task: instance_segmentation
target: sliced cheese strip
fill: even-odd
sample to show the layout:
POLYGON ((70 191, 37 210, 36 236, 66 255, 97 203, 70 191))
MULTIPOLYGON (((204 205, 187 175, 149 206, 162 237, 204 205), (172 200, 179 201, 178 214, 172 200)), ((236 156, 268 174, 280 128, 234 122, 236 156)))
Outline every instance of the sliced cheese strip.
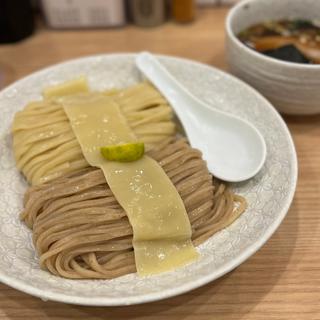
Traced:
POLYGON ((113 162, 104 160, 100 154, 100 147, 103 146, 131 142, 136 140, 117 104, 110 98, 104 95, 95 93, 60 98, 75 134, 81 146, 84 156, 90 165, 100 167, 103 171, 107 181, 116 198, 127 214, 133 229, 133 243, 137 270, 140 275, 149 275, 171 270, 197 259, 198 254, 191 242, 191 226, 183 203, 176 189, 159 164, 148 156, 143 156, 140 160, 128 163, 113 162))
POLYGON ((108 183, 120 204, 124 209, 128 216, 134 232, 133 244, 137 269, 140 275, 145 275, 159 273, 170 270, 183 265, 195 259, 197 255, 190 239, 192 233, 189 220, 183 203, 177 191, 172 183, 158 163, 148 156, 144 156, 143 158, 137 161, 124 164, 116 162, 105 162, 101 167, 108 183))
POLYGON ((135 258, 138 258, 139 264, 136 262, 139 275, 150 275, 170 271, 194 261, 199 256, 194 247, 191 240, 186 240, 168 239, 170 240, 146 241, 138 241, 134 243, 135 258))
POLYGON ((127 124, 126 120, 122 114, 118 105, 111 99, 103 94, 95 93, 82 94, 59 98, 58 101, 62 103, 65 111, 69 119, 74 132, 79 142, 85 157, 90 165, 99 167, 102 159, 100 152, 100 147, 104 146, 124 143, 136 140, 135 136, 127 124))
POLYGON ((64 83, 53 86, 51 86, 43 90, 43 93, 44 97, 49 98, 57 97, 61 96, 65 96, 79 93, 80 92, 88 92, 89 90, 88 84, 86 78, 83 76, 76 79, 73 79, 69 81, 64 82, 64 83))

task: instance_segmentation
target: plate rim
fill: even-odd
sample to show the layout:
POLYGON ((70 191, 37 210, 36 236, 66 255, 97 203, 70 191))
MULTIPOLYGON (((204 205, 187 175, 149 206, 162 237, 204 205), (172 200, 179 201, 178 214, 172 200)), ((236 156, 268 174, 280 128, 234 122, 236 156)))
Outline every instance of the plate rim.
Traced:
MULTIPOLYGON (((204 63, 190 59, 171 55, 155 54, 157 57, 174 61, 175 60, 180 61, 199 66, 210 71, 214 70, 216 73, 221 74, 226 78, 246 88, 247 91, 254 95, 270 108, 274 115, 285 132, 289 143, 289 148, 292 155, 290 162, 292 166, 292 181, 287 199, 275 220, 266 230, 263 235, 240 254, 225 265, 219 268, 214 272, 173 289, 169 288, 158 292, 123 298, 111 298, 102 296, 98 297, 82 297, 69 295, 62 293, 47 292, 47 291, 24 283, 19 279, 13 279, 7 275, 0 268, 0 281, 8 286, 46 301, 53 301, 70 304, 88 306, 119 306, 132 305, 152 302, 180 295, 205 285, 219 278, 233 270, 257 252, 271 237, 278 228, 288 212, 293 200, 296 189, 298 177, 298 163, 296 150, 292 136, 285 122, 273 105, 255 89, 246 83, 225 71, 204 63)), ((115 57, 134 58, 138 53, 122 53, 88 55, 66 60, 40 69, 16 81, 4 88, 0 92, 0 97, 8 91, 31 78, 38 76, 51 70, 72 63, 80 62, 83 60, 97 58, 117 58, 115 57)))

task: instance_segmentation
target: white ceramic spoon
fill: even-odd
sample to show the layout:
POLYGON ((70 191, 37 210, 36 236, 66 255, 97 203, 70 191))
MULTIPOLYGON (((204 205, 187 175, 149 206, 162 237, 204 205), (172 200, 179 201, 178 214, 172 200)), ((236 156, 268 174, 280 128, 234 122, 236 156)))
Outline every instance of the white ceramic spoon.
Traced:
POLYGON ((257 174, 264 164, 266 157, 266 144, 261 134, 253 125, 246 121, 237 117, 215 109, 203 102, 193 95, 179 83, 153 55, 147 52, 144 52, 137 55, 136 60, 136 64, 138 68, 159 90, 169 102, 182 124, 192 147, 199 149, 207 163, 209 171, 217 177, 225 181, 236 182, 246 180, 257 174))

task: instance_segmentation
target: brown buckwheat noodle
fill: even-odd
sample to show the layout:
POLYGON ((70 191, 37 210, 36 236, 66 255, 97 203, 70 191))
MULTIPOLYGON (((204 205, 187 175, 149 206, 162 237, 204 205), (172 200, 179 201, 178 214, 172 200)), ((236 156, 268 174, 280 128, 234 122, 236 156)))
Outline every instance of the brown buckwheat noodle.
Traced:
MULTIPOLYGON (((40 259, 41 267, 56 275, 74 279, 93 278, 110 279, 136 271, 132 243, 132 230, 125 212, 117 202, 108 186, 101 170, 93 168, 85 168, 41 185, 30 187, 25 196, 24 202, 25 208, 20 217, 33 229, 33 240, 40 259)), ((190 147, 184 139, 175 140, 169 139, 163 140, 157 148, 149 151, 149 155, 159 162, 177 189, 185 205, 193 229, 192 239, 195 245, 199 245, 215 233, 232 223, 246 209, 246 203, 244 198, 235 194, 224 184, 213 178, 209 172, 200 152, 190 147)))

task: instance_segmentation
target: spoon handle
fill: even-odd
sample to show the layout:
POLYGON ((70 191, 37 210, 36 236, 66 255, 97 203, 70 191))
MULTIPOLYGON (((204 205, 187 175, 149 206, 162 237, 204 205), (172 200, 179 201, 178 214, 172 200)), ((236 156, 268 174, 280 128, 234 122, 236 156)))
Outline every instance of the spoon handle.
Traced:
POLYGON ((159 90, 168 101, 180 119, 186 119, 187 112, 192 110, 187 110, 190 105, 190 100, 195 98, 182 86, 152 54, 148 52, 144 52, 137 55, 136 60, 136 64, 139 69, 159 90))

